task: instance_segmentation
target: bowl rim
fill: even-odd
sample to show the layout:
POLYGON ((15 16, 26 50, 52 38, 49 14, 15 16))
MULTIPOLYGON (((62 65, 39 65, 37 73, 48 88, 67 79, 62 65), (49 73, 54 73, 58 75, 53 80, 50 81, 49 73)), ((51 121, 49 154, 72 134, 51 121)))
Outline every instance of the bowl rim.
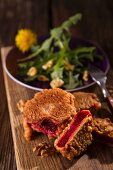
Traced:
MULTIPOLYGON (((3 67, 8 76, 15 82, 18 84, 20 84, 20 85, 29 89, 39 91, 43 91, 44 89, 32 86, 24 83, 15 78, 8 70, 7 68, 6 61, 7 58, 9 53, 14 47, 12 47, 9 51, 7 55, 5 57, 3 63, 3 67)), ((106 66, 107 65, 106 69, 104 73, 107 74, 108 70, 109 72, 110 65, 108 57, 104 50, 98 45, 93 42, 89 40, 87 40, 80 38, 76 37, 77 39, 82 40, 88 42, 92 44, 100 49, 101 49, 102 52, 106 59, 106 64, 107 62, 106 66)), ((87 88, 97 83, 93 81, 92 83, 85 85, 83 85, 83 86, 72 89, 68 89, 67 91, 65 88, 65 91, 72 92, 82 90, 87 88)))

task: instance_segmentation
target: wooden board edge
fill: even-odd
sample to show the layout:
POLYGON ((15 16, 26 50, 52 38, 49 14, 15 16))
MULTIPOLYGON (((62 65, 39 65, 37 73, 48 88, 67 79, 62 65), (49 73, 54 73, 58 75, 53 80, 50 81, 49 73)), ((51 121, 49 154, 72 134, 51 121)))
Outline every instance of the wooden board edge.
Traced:
POLYGON ((6 93, 8 106, 10 121, 11 125, 11 129, 13 138, 14 150, 16 159, 16 164, 17 166, 17 170, 20 170, 21 165, 19 163, 19 161, 18 162, 17 160, 19 160, 19 159, 17 152, 17 146, 15 141, 14 143, 15 134, 13 126, 13 122, 11 118, 11 113, 13 112, 10 104, 10 99, 11 101, 8 89, 8 83, 7 76, 3 67, 4 60, 6 57, 8 53, 12 47, 7 47, 3 48, 5 47, 1 48, 1 55, 2 65, 3 71, 4 81, 6 93))

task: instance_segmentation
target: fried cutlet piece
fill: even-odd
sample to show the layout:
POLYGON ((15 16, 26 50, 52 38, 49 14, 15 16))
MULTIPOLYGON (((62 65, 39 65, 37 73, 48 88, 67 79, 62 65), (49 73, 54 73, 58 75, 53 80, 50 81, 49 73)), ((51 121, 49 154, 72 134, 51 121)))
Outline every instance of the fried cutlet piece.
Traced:
POLYGON ((81 110, 88 109, 88 110, 92 110, 93 107, 96 111, 97 110, 101 108, 101 103, 100 103, 98 98, 96 94, 92 93, 80 92, 74 92, 73 94, 75 98, 75 104, 76 110, 77 112, 81 110))
POLYGON ((92 133, 91 135, 92 129, 91 124, 92 120, 92 116, 90 112, 91 111, 85 110, 81 110, 83 111, 78 112, 75 116, 72 121, 64 130, 61 134, 55 141, 54 145, 55 147, 62 155, 70 160, 74 157, 77 156, 78 156, 86 150, 87 146, 91 144, 92 140, 92 133))
POLYGON ((104 118, 106 119, 100 118, 93 118, 93 124, 92 122, 93 129, 93 133, 92 131, 93 137, 94 139, 103 143, 113 146, 113 124, 109 118, 104 118))
POLYGON ((24 125, 25 123, 25 122, 33 129, 39 132, 42 132, 50 137, 52 137, 56 136, 57 133, 58 135, 58 127, 59 127, 65 122, 66 124, 66 119, 68 122, 71 118, 72 115, 73 117, 76 113, 76 110, 74 106, 74 96, 70 93, 58 88, 53 88, 55 89, 44 90, 41 92, 35 94, 34 98, 33 98, 25 103, 25 106, 23 111, 24 115, 24 125))

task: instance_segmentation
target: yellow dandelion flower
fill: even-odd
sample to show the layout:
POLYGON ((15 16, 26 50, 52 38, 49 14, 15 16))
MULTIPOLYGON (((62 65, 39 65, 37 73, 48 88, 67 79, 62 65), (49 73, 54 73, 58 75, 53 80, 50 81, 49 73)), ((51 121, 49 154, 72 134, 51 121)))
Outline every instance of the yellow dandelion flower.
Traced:
POLYGON ((36 34, 31 31, 32 30, 26 29, 23 29, 19 30, 15 38, 15 42, 17 47, 23 52, 24 52, 28 51, 33 44, 36 44, 36 34))

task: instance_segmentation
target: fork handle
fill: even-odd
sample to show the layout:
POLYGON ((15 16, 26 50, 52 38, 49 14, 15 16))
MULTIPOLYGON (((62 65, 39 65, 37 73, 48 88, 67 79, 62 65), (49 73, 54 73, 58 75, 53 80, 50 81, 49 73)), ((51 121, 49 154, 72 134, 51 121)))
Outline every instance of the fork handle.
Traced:
POLYGON ((113 110, 113 97, 109 96, 107 98, 106 96, 107 102, 108 104, 110 109, 111 109, 112 112, 113 110))

